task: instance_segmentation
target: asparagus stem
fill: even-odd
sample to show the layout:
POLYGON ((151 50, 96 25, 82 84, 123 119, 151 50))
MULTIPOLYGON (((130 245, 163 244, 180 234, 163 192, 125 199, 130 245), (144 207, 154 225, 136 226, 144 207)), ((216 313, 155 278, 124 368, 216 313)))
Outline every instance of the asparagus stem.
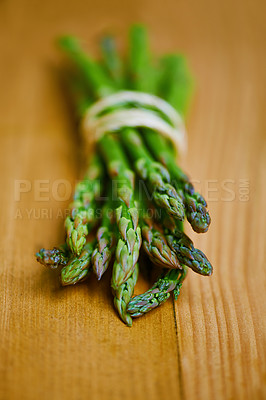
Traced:
MULTIPOLYGON (((119 286, 115 289, 113 289, 114 295, 114 304, 121 318, 128 326, 132 326, 132 319, 130 315, 127 311, 127 308, 130 301, 132 297, 137 280, 138 277, 139 267, 137 263, 132 274, 123 284, 119 286)), ((116 287, 116 282, 112 282, 112 287, 116 287)))
POLYGON ((113 207, 114 205, 111 199, 112 195, 111 193, 108 201, 107 201, 102 210, 102 220, 101 225, 97 231, 96 237, 97 241, 95 248, 92 255, 92 264, 93 270, 97 276, 99 281, 109 265, 115 248, 116 236, 113 231, 113 222, 114 212, 113 207))
POLYGON ((64 266, 68 263, 70 258, 70 254, 68 246, 65 244, 62 245, 54 248, 50 250, 42 248, 35 255, 38 262, 52 269, 56 268, 60 265, 64 266))
POLYGON ((71 104, 74 109, 78 122, 82 117, 87 110, 89 106, 93 103, 93 96, 86 87, 84 81, 78 73, 73 68, 65 67, 60 72, 65 85, 66 85, 70 99, 71 104))
POLYGON ((145 92, 154 92, 157 85, 159 74, 156 69, 155 66, 151 66, 151 54, 149 48, 149 43, 147 34, 146 29, 143 25, 133 25, 130 31, 129 40, 129 59, 128 63, 129 73, 129 84, 132 89, 145 92))
POLYGON ((185 115, 188 109, 193 89, 193 83, 187 63, 186 58, 180 54, 170 54, 165 56, 161 60, 161 76, 160 81, 158 85, 158 95, 166 99, 172 106, 178 110, 181 115, 185 115))
POLYGON ((100 194, 103 184, 102 180, 104 175, 104 169, 100 158, 96 155, 94 155, 91 161, 85 176, 85 178, 76 185, 73 202, 70 205, 70 215, 65 219, 66 239, 67 243, 72 252, 76 255, 80 254, 86 242, 86 238, 89 232, 91 231, 95 224, 96 199, 100 194))
POLYGON ((86 54, 83 51, 77 39, 69 36, 65 36, 58 39, 58 44, 60 48, 70 59, 76 66, 80 72, 84 80, 84 83, 93 91, 96 98, 105 96, 110 94, 115 91, 113 83, 104 72, 100 66, 95 62, 86 54))
POLYGON ((63 286, 75 284, 82 281, 88 277, 90 270, 91 263, 91 259, 95 243, 93 242, 88 242, 84 247, 80 256, 70 260, 70 262, 62 269, 61 274, 61 282, 63 286))
POLYGON ((100 45, 102 53, 104 66, 106 70, 110 77, 117 87, 117 89, 122 89, 124 84, 123 65, 118 53, 117 54, 116 42, 112 36, 106 36, 101 39, 100 45))
POLYGON ((116 210, 116 218, 119 234, 116 250, 116 259, 113 268, 113 289, 117 288, 128 279, 133 272, 139 256, 139 251, 141 243, 141 232, 138 223, 138 211, 135 204, 134 193, 134 173, 129 169, 122 150, 119 144, 111 134, 107 134, 99 140, 98 145, 101 153, 106 163, 109 175, 112 180, 113 188, 118 201, 118 206, 116 210))
POLYGON ((186 276, 187 272, 186 266, 182 270, 178 269, 174 269, 169 271, 164 275, 159 278, 157 282, 153 285, 151 289, 144 293, 136 296, 129 302, 127 310, 131 317, 138 317, 150 311, 164 303, 170 296, 170 294, 173 290, 176 299, 178 297, 182 283, 186 276))

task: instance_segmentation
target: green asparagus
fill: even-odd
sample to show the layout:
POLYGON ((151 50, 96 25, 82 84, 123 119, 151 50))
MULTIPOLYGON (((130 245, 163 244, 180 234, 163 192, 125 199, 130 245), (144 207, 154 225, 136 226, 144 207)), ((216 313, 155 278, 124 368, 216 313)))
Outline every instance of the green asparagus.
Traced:
POLYGON ((179 262, 175 252, 169 246, 163 234, 159 230, 155 228, 153 223, 151 219, 146 218, 142 218, 141 221, 142 237, 143 243, 143 247, 152 262, 158 265, 166 268, 175 269, 182 268, 179 262))
POLYGON ((110 263, 115 247, 116 236, 113 231, 113 222, 114 216, 113 203, 110 199, 112 195, 112 193, 107 201, 102 210, 102 220, 101 225, 97 231, 96 237, 97 241, 95 248, 92 255, 92 264, 93 270, 100 281, 102 276, 107 269, 110 263))
POLYGON ((82 251, 79 257, 76 257, 70 260, 70 261, 61 271, 61 282, 63 286, 77 284, 75 283, 80 282, 87 278, 89 274, 91 265, 91 259, 94 247, 96 242, 92 241, 94 242, 89 242, 84 246, 82 251))
MULTIPOLYGON (((166 139, 157 132, 145 129, 144 138, 155 158, 160 162, 167 167, 171 175, 171 182, 175 187, 176 191, 184 198, 184 202, 187 218, 194 230, 199 233, 207 231, 211 221, 210 216, 206 208, 207 204, 203 197, 195 191, 193 186, 186 175, 182 171, 175 163, 175 157, 166 139)), ((154 85, 152 92, 161 96, 166 100, 182 114, 186 112, 191 94, 193 85, 185 59, 180 55, 169 55, 162 58, 161 63, 162 64, 160 81, 157 86, 154 85)), ((135 65, 136 72, 140 69, 143 73, 141 81, 150 80, 151 76, 148 71, 153 68, 148 66, 150 63, 146 29, 137 27, 132 29, 137 32, 131 36, 131 46, 134 50, 135 58, 131 60, 131 70, 134 70, 135 65)), ((139 87, 134 88, 141 90, 139 87)))
POLYGON ((170 246, 175 253, 179 261, 182 265, 186 265, 194 271, 202 275, 209 276, 211 275, 213 270, 212 266, 207 258, 203 252, 195 248, 190 238, 183 232, 177 228, 173 230, 168 230, 166 227, 164 230, 165 237, 169 246, 170 246))
MULTIPOLYGON (((92 161, 87 175, 84 180, 77 185, 70 215, 65 221, 67 246, 47 250, 41 249, 36 255, 38 261, 53 268, 62 265, 61 277, 62 285, 74 284, 87 278, 92 268, 100 280, 110 262, 113 251, 115 255, 111 284, 114 295, 114 304, 121 318, 128 326, 132 326, 132 317, 140 316, 158 306, 169 298, 171 292, 177 297, 189 267, 202 275, 211 275, 212 267, 205 255, 199 250, 194 248, 192 241, 184 234, 182 224, 185 214, 195 232, 206 232, 210 223, 210 219, 205 200, 194 189, 188 178, 176 164, 173 147, 167 139, 157 132, 146 128, 127 128, 125 123, 125 127, 118 132, 107 132, 98 140, 97 147, 98 153, 92 161), (143 247, 154 264, 168 268, 149 291, 132 299, 138 275, 138 261, 141 242, 141 228, 143 237, 143 247), (96 203, 106 171, 112 183, 112 191, 102 209, 101 224, 96 234, 96 239, 87 243, 89 234, 96 225, 96 203), (144 211, 148 208, 146 203, 141 204, 134 182, 135 176, 133 170, 137 171, 140 181, 144 181, 149 193, 162 215, 158 223, 154 217, 148 218, 144 211), (110 209, 115 210, 115 222, 109 214, 110 209)), ((191 91, 191 83, 184 57, 173 55, 164 57, 159 68, 152 63, 145 27, 135 25, 130 34, 130 45, 128 62, 126 68, 117 53, 114 40, 108 36, 101 41, 102 60, 98 63, 85 54, 76 39, 69 37, 59 39, 60 48, 67 54, 70 61, 69 68, 69 83, 77 113, 81 119, 91 104, 100 99, 121 90, 131 89, 155 94, 165 99, 183 115, 186 110, 191 91)), ((140 107, 135 100, 121 103, 98 112, 96 119, 120 109, 140 107)), ((171 123, 163 113, 149 105, 148 109, 171 123)))
POLYGON ((176 189, 183 194, 186 216, 194 231, 198 233, 202 233, 207 231, 211 221, 210 216, 207 210, 207 204, 203 197, 199 193, 195 192, 194 188, 189 179, 177 165, 171 149, 165 138, 154 131, 146 129, 145 140, 149 148, 157 160, 166 166, 171 176, 171 182, 176 189))
POLYGON ((176 218, 180 220, 184 220, 184 212, 182 200, 178 195, 174 187, 170 183, 170 176, 167 170, 159 163, 154 161, 145 148, 140 136, 137 131, 129 128, 122 130, 120 134, 121 139, 124 146, 130 155, 134 162, 135 169, 140 177, 146 183, 150 193, 152 195, 153 199, 157 205, 165 209, 167 213, 171 214, 176 218))
MULTIPOLYGON (((134 288, 136 284, 138 276, 139 268, 138 264, 137 263, 132 274, 124 283, 115 289, 113 289, 114 297, 114 304, 121 318, 128 326, 132 326, 132 319, 130 315, 127 311, 127 308, 134 291, 134 288)), ((112 287, 116 287, 116 282, 112 282, 112 287)))
POLYGON ((175 299, 177 299, 182 283, 186 276, 187 271, 186 267, 182 266, 183 269, 175 269, 168 271, 165 275, 161 276, 151 289, 144 293, 136 296, 130 301, 128 305, 127 312, 133 317, 138 317, 150 311, 159 306, 163 303, 169 298, 172 291, 174 292, 175 299))
MULTIPOLYGON (((174 186, 182 191, 186 210, 186 216, 194 231, 198 233, 202 233, 207 231, 211 221, 210 216, 207 210, 207 204, 205 200, 200 194, 196 192, 192 184, 187 176, 175 162, 175 157, 164 137, 160 136, 155 132, 150 131, 149 135, 145 136, 149 147, 157 160, 163 163, 168 169, 171 175, 171 180, 174 186), (157 144, 157 149, 154 145, 154 139, 157 144)), ((159 95, 161 95, 175 108, 183 115, 186 113, 190 99, 193 85, 192 80, 185 58, 180 55, 169 55, 162 58, 162 68, 163 74, 159 91, 159 95)))
POLYGON ((92 159, 86 174, 85 179, 78 183, 75 189, 74 200, 70 205, 70 216, 67 217, 65 221, 65 225, 67 241, 68 246, 75 255, 79 255, 81 253, 82 249, 86 242, 86 238, 88 234, 95 225, 95 219, 96 199, 99 195, 102 187, 102 181, 104 170, 101 162, 98 156, 95 155, 92 159))
POLYGON ((111 134, 107 134, 99 140, 98 145, 99 150, 106 163, 109 175, 112 180, 113 188, 113 194, 117 197, 118 205, 116 212, 116 217, 119 234, 116 250, 116 257, 113 268, 113 288, 116 289, 130 277, 138 260, 141 241, 141 232, 138 223, 138 211, 136 207, 134 196, 134 173, 129 168, 123 152, 115 138, 111 134))

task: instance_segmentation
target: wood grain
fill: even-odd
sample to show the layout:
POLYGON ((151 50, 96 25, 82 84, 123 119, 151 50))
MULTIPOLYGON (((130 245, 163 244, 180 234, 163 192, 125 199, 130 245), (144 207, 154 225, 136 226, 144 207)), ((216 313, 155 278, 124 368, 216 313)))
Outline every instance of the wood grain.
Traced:
MULTIPOLYGON (((165 399, 261 399, 266 397, 265 278, 265 135, 266 125, 265 102, 265 37, 265 3, 261 1, 168 0, 155 4, 152 0, 86 2, 81 0, 65 2, 60 0, 43 2, 3 0, 0 4, 1 91, 0 96, 1 164, 1 186, 0 207, 2 212, 1 249, 1 370, 0 398, 4 400, 59 399, 165 399), (189 151, 183 165, 209 200, 212 224, 208 234, 196 236, 187 228, 199 248, 207 253, 215 268, 213 278, 203 278, 190 273, 177 303, 169 301, 159 309, 136 321, 131 329, 124 326, 115 314, 109 285, 110 273, 100 284, 92 277, 88 282, 74 288, 61 288, 56 275, 38 266, 32 254, 41 246, 50 247, 63 241, 63 219, 61 214, 69 202, 56 200, 53 189, 57 180, 64 179, 74 184, 80 169, 78 146, 66 103, 54 71, 58 58, 52 42, 59 33, 69 32, 83 37, 88 47, 95 51, 95 42, 101 32, 111 30, 123 38, 131 22, 144 21, 150 29, 154 51, 158 53, 179 49, 187 54, 196 82, 196 93, 188 121, 189 151), (15 183, 19 180, 28 180, 32 185, 31 191, 22 194, 18 202, 15 198, 15 183), (41 180, 49 192, 41 194, 49 199, 38 200, 33 184, 41 180), (248 199, 240 194, 247 188, 248 199)), ((149 285, 143 278, 136 289, 140 292, 149 285)))

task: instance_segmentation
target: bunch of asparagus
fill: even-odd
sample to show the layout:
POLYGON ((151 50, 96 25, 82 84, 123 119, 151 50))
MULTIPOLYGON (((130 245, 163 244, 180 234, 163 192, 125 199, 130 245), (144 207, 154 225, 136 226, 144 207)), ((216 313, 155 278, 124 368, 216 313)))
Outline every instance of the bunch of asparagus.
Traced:
MULTIPOLYGON (((66 243, 51 250, 41 249, 36 255, 38 261, 51 268, 62 267, 61 274, 62 285, 72 285, 82 281, 88 277, 92 270, 100 280, 110 264, 113 268, 111 284, 114 296, 114 304, 121 318, 128 326, 132 326, 132 317, 141 316, 166 301, 172 291, 176 300, 189 268, 202 275, 209 276, 212 272, 212 267, 206 256, 199 250, 195 248, 192 242, 183 231, 183 223, 185 216, 194 231, 201 233, 207 231, 210 223, 210 218, 204 198, 196 192, 188 177, 176 163, 177 156, 172 143, 157 131, 147 128, 134 128, 125 126, 118 131, 107 132, 98 140, 95 153, 90 160, 85 177, 76 186, 73 201, 70 205, 70 215, 65 219, 66 243), (138 276, 139 267, 138 263, 141 245, 152 262, 163 269, 160 277, 146 293, 132 297, 138 276)), ((156 95, 166 100, 184 117, 191 94, 192 82, 184 56, 174 54, 168 55, 154 62, 149 49, 146 30, 143 26, 135 25, 130 29, 129 48, 129 55, 124 61, 119 56, 114 38, 109 36, 103 38, 100 45, 102 57, 97 62, 83 51, 78 40, 72 37, 61 37, 58 42, 59 47, 67 60, 64 69, 69 90, 79 120, 81 120, 89 106, 99 99, 122 90, 140 91, 156 95)), ((122 108, 134 108, 138 105, 125 103, 118 106, 122 108)), ((112 106, 106 113, 113 112, 112 106)))

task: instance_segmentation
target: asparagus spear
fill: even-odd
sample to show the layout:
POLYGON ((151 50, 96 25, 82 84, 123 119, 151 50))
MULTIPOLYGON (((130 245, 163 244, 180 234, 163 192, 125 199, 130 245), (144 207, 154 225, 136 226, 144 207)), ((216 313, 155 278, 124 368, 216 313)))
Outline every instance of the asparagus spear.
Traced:
POLYGON ((161 222, 163 229, 164 234, 168 244, 172 249, 175 253, 180 263, 187 266, 196 272, 202 275, 208 276, 212 274, 212 267, 209 261, 203 252, 195 248, 190 238, 183 232, 183 228, 182 223, 177 223, 165 213, 162 213, 161 218, 161 222))
POLYGON ((182 270, 178 269, 174 269, 169 271, 164 275, 160 277, 153 287, 146 292, 140 295, 135 296, 128 304, 127 312, 133 317, 138 317, 150 311, 159 306, 163 303, 169 298, 172 291, 174 292, 175 300, 179 295, 183 280, 185 279, 187 272, 186 266, 182 270))
POLYGON ((116 195, 119 205, 116 210, 117 223, 119 234, 116 252, 116 258, 113 267, 113 271, 111 284, 114 295, 114 304, 121 318, 127 325, 132 326, 132 321, 126 310, 127 305, 133 293, 134 287, 136 283, 138 274, 138 266, 137 264, 141 242, 141 233, 138 224, 138 211, 136 207, 133 191, 134 187, 134 174, 128 167, 127 162, 121 149, 115 139, 110 134, 104 136, 98 143, 99 148, 106 162, 109 174, 116 186, 116 195))
POLYGON ((128 128, 121 130, 120 136, 124 146, 130 155, 134 162, 135 169, 140 177, 142 179, 146 182, 150 193, 152 195, 153 199, 157 205, 165 209, 167 213, 171 214, 176 218, 180 220, 184 220, 184 212, 182 200, 174 188, 170 183, 170 176, 167 170, 159 162, 154 162, 148 151, 145 148, 140 136, 136 130, 128 128))
POLYGON ((171 176, 171 182, 175 188, 183 194, 186 216, 194 231, 198 233, 202 233, 207 231, 211 221, 210 216, 207 210, 207 204, 204 198, 199 193, 195 192, 194 188, 188 177, 183 172, 176 164, 172 151, 169 147, 169 145, 164 137, 156 132, 149 129, 145 134, 145 140, 149 148, 157 160, 166 166, 171 176))
MULTIPOLYGON (((165 138, 157 132, 150 134, 151 130, 145 130, 144 138, 155 158, 167 167, 171 175, 171 180, 178 193, 181 190, 184 200, 186 211, 186 215, 193 229, 199 233, 207 231, 210 223, 210 217, 206 208, 207 204, 203 197, 199 194, 195 192, 194 188, 188 178, 176 164, 174 154, 169 148, 169 144, 165 138)), ((192 89, 192 81, 189 74, 185 59, 180 55, 170 55, 162 58, 162 73, 161 82, 158 89, 153 88, 153 91, 160 95, 177 109, 182 114, 186 111, 192 89)), ((150 80, 149 67, 149 53, 146 29, 135 27, 136 34, 131 36, 131 46, 134 50, 134 58, 131 57, 130 70, 143 71, 142 80, 150 80)), ((136 85, 136 89, 141 90, 136 85)))
POLYGON ((116 189, 116 195, 118 203, 116 211, 116 217, 119 234, 116 250, 116 259, 113 268, 113 289, 117 288, 128 279, 133 272, 139 256, 139 251, 141 243, 141 232, 138 223, 138 211, 135 204, 134 193, 134 173, 129 169, 123 152, 115 138, 111 134, 107 134, 100 139, 98 143, 99 150, 104 158, 108 171, 110 177, 113 181, 113 189, 116 189))
POLYGON ((77 184, 74 195, 74 199, 70 206, 70 215, 65 219, 66 239, 67 243, 72 252, 76 255, 80 254, 86 242, 86 237, 95 224, 95 219, 96 199, 99 195, 102 188, 102 180, 104 173, 102 163, 97 155, 94 155, 87 171, 85 178, 77 184))
POLYGON ((159 266, 167 268, 176 269, 181 269, 181 266, 178 260, 176 253, 169 246, 164 235, 154 226, 152 220, 144 217, 145 218, 141 218, 141 225, 142 233, 143 247, 152 262, 159 266))
POLYGON ((61 274, 61 282, 63 286, 77 284, 75 283, 80 282, 87 278, 90 271, 91 262, 91 258, 95 243, 94 241, 86 244, 83 249, 79 257, 71 259, 69 263, 62 269, 61 274))
MULTIPOLYGON (((71 215, 65 219, 65 226, 67 237, 67 242, 71 250, 75 255, 79 255, 86 241, 86 237, 95 224, 95 219, 96 197, 100 194, 103 176, 104 176, 104 170, 101 159, 95 153, 90 163, 84 179, 76 185, 73 202, 70 205, 71 215)), ((79 50, 79 44, 74 38, 68 37, 63 37, 58 41, 59 45, 68 55, 73 62, 73 59, 83 74, 80 75, 77 71, 72 72, 69 68, 65 72, 65 80, 67 81, 69 90, 78 115, 81 117, 86 110, 86 105, 90 104, 91 100, 89 95, 90 91, 88 87, 88 79, 86 65, 88 64, 92 70, 92 81, 98 82, 98 74, 94 72, 94 63, 79 50), (87 88, 83 86, 87 84, 87 88)))
POLYGON ((112 194, 111 193, 108 201, 107 201, 102 210, 102 220, 101 225, 98 230, 96 235, 97 243, 93 252, 92 257, 92 264, 93 270, 97 276, 99 281, 109 265, 115 248, 115 235, 112 228, 113 220, 113 203, 111 199, 112 194))
MULTIPOLYGON (((137 280, 138 277, 139 267, 137 263, 132 274, 123 284, 119 286, 115 289, 113 289, 114 297, 114 304, 121 318, 128 326, 132 326, 132 319, 130 315, 127 311, 127 307, 132 297, 137 280)), ((116 282, 112 282, 112 287, 116 287, 116 282)))
MULTIPOLYGON (((200 194, 196 192, 192 184, 186 174, 176 165, 175 156, 166 139, 154 131, 149 130, 149 134, 145 135, 145 140, 149 148, 157 160, 167 167, 171 175, 171 180, 176 189, 180 189, 183 195, 187 218, 195 232, 202 233, 207 231, 211 221, 210 216, 207 210, 207 204, 205 200, 200 194)), ((162 60, 162 69, 163 73, 159 90, 159 94, 163 96, 166 100, 182 114, 184 115, 187 109, 192 90, 192 82, 185 58, 180 55, 167 55, 162 60)))
POLYGON ((54 247, 53 249, 45 249, 43 248, 39 250, 40 251, 36 253, 36 258, 38 262, 52 269, 56 268, 60 265, 64 266, 68 263, 70 258, 70 254, 68 246, 65 244, 62 245, 58 247, 54 247))
MULTIPOLYGON (((162 230, 158 230, 154 223, 154 216, 149 214, 148 209, 149 206, 143 188, 140 188, 140 185, 136 185, 136 195, 139 212, 140 220, 139 224, 140 224, 142 233, 143 247, 149 258, 152 262, 159 266, 167 268, 181 268, 177 257, 175 253, 169 246, 162 232, 162 230)), ((149 209, 152 213, 156 213, 157 210, 153 209, 149 209)))
MULTIPOLYGON (((138 225, 138 213, 135 206, 133 194, 134 178, 134 174, 128 167, 123 154, 110 135, 105 135, 99 142, 99 148, 107 164, 109 175, 117 185, 117 196, 120 204, 116 211, 117 221, 119 236, 116 251, 116 258, 113 269, 112 288, 117 293, 123 293, 127 285, 121 288, 122 285, 129 280, 133 272, 135 273, 135 266, 139 256, 139 250, 141 243, 141 234, 138 225)), ((92 86, 96 98, 104 95, 116 90, 109 81, 105 86, 106 81, 99 66, 95 62, 94 64, 85 56, 81 52, 76 42, 74 53, 69 47, 69 43, 65 42, 63 47, 78 66, 83 75, 84 79, 88 82, 88 86, 92 86)), ((116 306, 124 319, 130 323, 130 322, 119 302, 115 301, 116 306)), ((117 298, 121 301, 120 294, 117 298)))
POLYGON ((178 258, 180 263, 187 266, 193 270, 193 271, 206 276, 210 276, 213 270, 212 266, 207 258, 204 253, 200 250, 195 248, 192 241, 190 239, 184 232, 180 231, 176 228, 173 232, 165 229, 165 236, 169 246, 174 250, 178 258))

